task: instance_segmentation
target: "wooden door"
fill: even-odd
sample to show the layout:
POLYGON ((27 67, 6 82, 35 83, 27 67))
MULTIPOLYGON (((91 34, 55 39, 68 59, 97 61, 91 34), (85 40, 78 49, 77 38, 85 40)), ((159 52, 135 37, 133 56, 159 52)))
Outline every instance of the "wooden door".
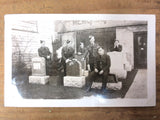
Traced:
POLYGON ((135 32, 134 35, 134 68, 140 69, 147 68, 147 32, 135 32))

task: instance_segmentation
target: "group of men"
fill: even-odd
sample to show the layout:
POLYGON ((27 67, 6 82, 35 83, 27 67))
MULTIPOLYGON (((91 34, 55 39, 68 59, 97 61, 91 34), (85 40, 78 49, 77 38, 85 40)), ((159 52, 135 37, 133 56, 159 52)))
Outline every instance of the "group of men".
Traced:
MULTIPOLYGON (((95 79, 100 78, 102 79, 102 86, 101 90, 104 91, 105 91, 106 87, 106 84, 108 79, 108 75, 110 71, 111 61, 110 62, 110 57, 107 55, 102 47, 95 43, 95 37, 93 36, 89 36, 89 39, 90 43, 85 49, 84 51, 82 48, 80 52, 83 52, 83 56, 82 60, 85 60, 88 56, 88 68, 89 74, 86 78, 87 84, 87 91, 90 91, 91 89, 92 84, 95 79)), ((74 55, 75 51, 71 44, 71 41, 67 39, 66 44, 62 49, 62 55, 61 62, 63 66, 64 70, 64 77, 66 74, 66 63, 74 58, 74 55)), ((41 41, 42 46, 38 50, 39 55, 40 57, 44 57, 46 60, 46 65, 50 58, 51 53, 50 53, 48 48, 44 46, 45 42, 46 41, 41 41)), ((122 47, 117 45, 119 41, 116 41, 113 49, 117 49, 115 50, 120 51, 123 49, 121 49, 122 47)))

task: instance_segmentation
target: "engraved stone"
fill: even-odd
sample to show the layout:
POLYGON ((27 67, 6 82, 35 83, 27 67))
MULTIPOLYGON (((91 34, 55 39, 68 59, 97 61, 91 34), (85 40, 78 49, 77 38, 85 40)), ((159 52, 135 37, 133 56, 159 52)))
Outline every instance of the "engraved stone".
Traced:
POLYGON ((33 58, 32 61, 32 75, 35 76, 45 76, 46 75, 46 71, 45 58, 41 57, 35 57, 37 58, 33 58))

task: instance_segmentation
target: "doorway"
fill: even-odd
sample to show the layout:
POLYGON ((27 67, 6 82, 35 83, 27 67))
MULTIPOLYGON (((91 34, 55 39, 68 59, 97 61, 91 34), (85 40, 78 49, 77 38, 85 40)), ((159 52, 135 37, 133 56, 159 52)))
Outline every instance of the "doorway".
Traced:
POLYGON ((147 33, 146 31, 144 32, 135 32, 134 35, 134 68, 137 69, 146 69, 147 67, 147 33))

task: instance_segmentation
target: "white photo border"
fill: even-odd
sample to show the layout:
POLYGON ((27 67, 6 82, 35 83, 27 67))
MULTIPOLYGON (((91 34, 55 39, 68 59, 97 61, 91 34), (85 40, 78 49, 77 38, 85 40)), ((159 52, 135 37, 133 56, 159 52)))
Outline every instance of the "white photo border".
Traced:
POLYGON ((155 34, 156 36, 155 26, 156 24, 155 15, 147 14, 115 14, 11 14, 9 15, 5 15, 5 79, 4 84, 5 82, 4 89, 4 106, 13 107, 136 107, 151 106, 155 106, 156 104, 156 62, 155 57, 156 59, 155 48, 155 34), (49 20, 102 20, 130 20, 147 21, 148 24, 147 29, 148 32, 147 37, 148 46, 147 47, 147 96, 149 96, 145 99, 126 99, 128 98, 120 99, 122 98, 116 99, 104 99, 98 96, 96 97, 85 97, 82 99, 50 99, 24 99, 18 96, 12 95, 12 91, 14 90, 12 83, 11 85, 12 74, 11 69, 12 71, 12 49, 11 30, 11 26, 14 21, 21 20, 40 20, 38 19, 49 20))

